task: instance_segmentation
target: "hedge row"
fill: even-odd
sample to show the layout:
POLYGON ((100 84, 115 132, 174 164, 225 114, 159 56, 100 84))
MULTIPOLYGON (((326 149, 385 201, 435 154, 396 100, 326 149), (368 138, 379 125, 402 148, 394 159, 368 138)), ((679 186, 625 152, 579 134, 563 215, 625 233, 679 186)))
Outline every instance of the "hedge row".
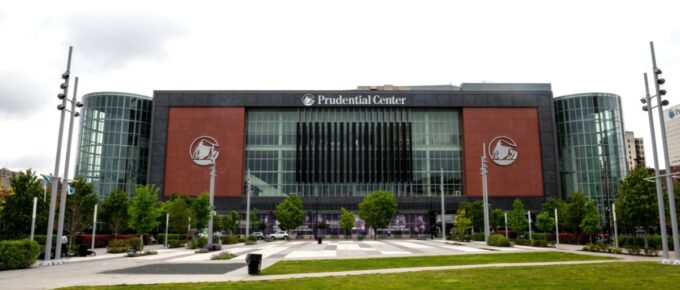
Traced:
POLYGON ((9 270, 29 267, 35 263, 37 258, 41 251, 40 247, 37 242, 27 239, 22 240, 6 241, 0 241, 0 270, 9 270))
MULTIPOLYGON (((108 234, 96 234, 95 241, 95 248, 103 248, 108 246, 110 241, 115 239, 119 240, 123 240, 133 238, 137 238, 140 236, 136 234, 120 234, 116 235, 108 234)), ((92 234, 83 234, 76 237, 77 244, 85 244, 90 245, 92 238, 92 234)), ((144 235, 144 244, 147 245, 151 244, 151 235, 144 235)))

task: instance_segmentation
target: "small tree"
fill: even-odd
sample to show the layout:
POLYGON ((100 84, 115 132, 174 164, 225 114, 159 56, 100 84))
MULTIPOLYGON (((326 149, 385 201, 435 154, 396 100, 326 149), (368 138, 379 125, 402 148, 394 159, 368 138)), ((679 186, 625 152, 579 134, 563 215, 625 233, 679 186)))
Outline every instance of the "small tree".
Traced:
POLYGON ((454 226, 456 231, 457 239, 462 240, 465 236, 467 230, 471 228, 472 222, 467 216, 466 214, 466 210, 462 208, 458 208, 456 218, 454 222, 454 226))
POLYGON ((584 218, 586 213, 586 204, 588 200, 582 192, 576 192, 568 197, 567 207, 567 211, 565 217, 565 225, 566 229, 575 232, 580 232, 580 225, 584 218))
POLYGON ((553 217, 555 209, 557 209, 559 226, 563 230, 565 227, 566 223, 567 203, 561 200, 557 199, 553 197, 549 197, 545 203, 543 204, 542 211, 549 213, 553 217))
MULTIPOLYGON (((0 222, 6 234, 13 236, 28 235, 31 227, 33 198, 38 197, 36 223, 36 233, 46 228, 48 217, 48 213, 49 207, 43 199, 43 191, 41 182, 37 177, 34 172, 29 169, 14 176, 10 177, 10 183, 13 193, 4 197, 4 207, 0 215, 0 222)), ((46 200, 49 201, 49 194, 46 200)))
POLYGON ((250 232, 261 230, 262 228, 267 226, 258 218, 258 210, 257 208, 253 208, 250 212, 250 232))
POLYGON ((192 204, 192 213, 193 217, 192 219, 195 223, 196 228, 203 229, 207 227, 212 209, 210 205, 209 193, 204 193, 193 199, 192 204))
POLYGON ((88 182, 82 177, 77 177, 71 186, 75 189, 75 193, 67 198, 66 206, 65 225, 66 232, 70 234, 69 243, 72 245, 75 239, 75 234, 91 224, 93 219, 94 211, 94 207, 99 201, 97 196, 93 192, 93 187, 92 183, 88 182))
POLYGON ((174 198, 164 202, 165 213, 169 214, 169 231, 175 233, 184 233, 187 227, 188 219, 191 213, 191 208, 188 206, 183 198, 174 198))
POLYGON ((397 208, 397 203, 396 199, 392 193, 387 191, 378 190, 366 196, 359 205, 359 215, 365 222, 368 227, 372 227, 374 230, 387 227, 392 220, 397 208))
POLYGON ((128 209, 129 219, 128 226, 139 234, 140 234, 140 249, 143 248, 143 235, 147 233, 152 229, 158 225, 158 219, 162 214, 162 209, 158 205, 158 191, 160 190, 153 185, 137 185, 136 190, 137 194, 132 200, 128 209))
POLYGON ((582 231, 589 234, 589 239, 592 244, 592 234, 598 232, 600 229, 600 222, 601 218, 597 210, 595 203, 592 201, 587 201, 585 208, 585 216, 581 223, 580 222, 580 227, 582 231))
POLYGON ((528 221, 523 203, 519 199, 515 199, 513 203, 513 208, 508 217, 508 227, 514 232, 518 234, 528 230, 528 221))
POLYGON ((346 235, 349 233, 351 236, 351 231, 354 226, 355 222, 355 218, 354 214, 350 211, 345 209, 346 208, 341 208, 341 213, 339 217, 339 223, 341 228, 345 230, 346 235))
POLYGON ((637 227, 641 227, 648 230, 652 227, 659 225, 658 205, 655 188, 655 184, 644 179, 652 175, 643 167, 637 167, 626 176, 621 183, 616 199, 617 223, 632 232, 637 227))
POLYGON ((298 195, 292 194, 287 197, 281 202, 276 206, 275 214, 276 218, 279 223, 279 227, 283 230, 293 230, 301 226, 304 222, 304 214, 303 205, 301 199, 298 195))
POLYGON ((238 229, 240 221, 240 214, 236 211, 231 211, 229 214, 230 218, 230 222, 229 224, 225 224, 225 227, 229 228, 232 232, 232 234, 236 234, 238 231, 238 229))
POLYGON ((114 239, 118 234, 126 230, 128 222, 128 208, 130 200, 128 193, 116 189, 108 194, 101 205, 102 219, 108 226, 111 231, 114 235, 114 239))
POLYGON ((536 216, 536 228, 540 231, 545 232, 549 232, 555 228, 555 222, 553 217, 551 217, 550 213, 543 211, 536 216))

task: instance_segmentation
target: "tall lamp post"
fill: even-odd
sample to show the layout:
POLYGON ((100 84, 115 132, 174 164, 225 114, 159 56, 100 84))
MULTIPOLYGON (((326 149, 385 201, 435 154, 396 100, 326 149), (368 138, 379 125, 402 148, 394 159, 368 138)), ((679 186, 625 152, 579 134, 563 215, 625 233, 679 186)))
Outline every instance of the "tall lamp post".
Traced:
MULTIPOLYGON (((675 258, 672 264, 676 264, 680 265, 680 241, 678 235, 678 225, 676 213, 674 193, 673 190, 672 174, 670 164, 665 127, 665 122, 663 116, 663 111, 662 106, 657 106, 657 110, 659 115, 660 131, 666 171, 666 181, 667 193, 669 201, 669 206, 674 247, 675 251, 675 258)), ((661 75, 662 71, 657 67, 653 42, 650 42, 650 46, 653 66, 655 88, 656 92, 657 104, 662 104, 663 106, 662 95, 666 95, 666 90, 660 88, 660 85, 665 83, 665 79, 658 77, 661 75)))
POLYGON ((214 199, 216 168, 216 160, 219 156, 219 152, 215 149, 220 145, 215 138, 208 136, 200 136, 193 141, 189 149, 189 153, 190 157, 194 163, 200 166, 210 165, 210 187, 209 204, 210 212, 208 224, 208 245, 213 243, 213 237, 214 199))
MULTIPOLYGON (((483 200, 484 228, 485 242, 488 243, 490 234, 489 224, 489 210, 488 206, 489 206, 488 196, 487 179, 488 167, 486 157, 486 145, 484 142, 483 147, 483 154, 481 158, 481 170, 482 180, 483 200)), ((506 236, 507 234, 507 228, 506 230, 506 236)))
MULTIPOLYGON (((657 201, 661 234, 662 250, 662 263, 669 263, 669 252, 665 211, 664 198, 662 190, 661 178, 659 174, 659 167, 654 124, 652 112, 652 97, 650 96, 648 82, 647 74, 644 72, 644 80, 645 82, 646 96, 640 100, 644 105, 642 109, 648 113, 648 118, 649 122, 652 145, 654 169, 655 173, 655 180, 657 197, 657 201)), ((663 104, 657 104, 657 106, 662 106, 663 104)), ((662 101, 667 104, 667 101, 662 101)))
POLYGON ((61 152, 61 148, 65 115, 66 99, 67 98, 70 75, 71 58, 73 49, 70 45, 69 50, 66 70, 62 75, 62 79, 65 81, 59 86, 63 91, 58 96, 62 103, 57 106, 57 109, 61 111, 56 158, 55 163, 55 167, 51 181, 52 182, 50 200, 50 204, 48 216, 48 220, 47 235, 45 245, 45 251, 44 260, 42 264, 47 266, 52 265, 51 256, 52 254, 54 219, 56 207, 56 202, 59 179, 59 173, 61 152))
POLYGON ((79 112, 76 112, 76 107, 81 108, 83 104, 77 101, 78 78, 76 76, 72 100, 64 99, 71 103, 71 110, 63 109, 63 111, 67 111, 70 113, 70 117, 68 135, 66 142, 67 148, 65 159, 64 175, 60 200, 60 201, 57 236, 56 235, 57 244, 55 254, 56 263, 61 263, 61 254, 63 240, 61 238, 63 234, 66 202, 66 198, 69 192, 69 184, 68 186, 70 156, 73 132, 74 118, 79 116, 79 112))

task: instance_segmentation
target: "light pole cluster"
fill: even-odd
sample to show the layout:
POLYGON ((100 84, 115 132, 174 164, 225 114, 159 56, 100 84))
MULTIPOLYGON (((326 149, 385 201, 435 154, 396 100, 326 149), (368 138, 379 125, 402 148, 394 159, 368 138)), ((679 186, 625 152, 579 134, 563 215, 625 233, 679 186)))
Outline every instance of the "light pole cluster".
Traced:
POLYGON ((677 253, 680 253, 680 243, 678 235, 678 227, 675 206, 672 177, 673 173, 671 171, 665 129, 665 124, 662 107, 670 103, 666 100, 662 100, 662 96, 668 92, 660 86, 665 83, 665 79, 661 78, 662 71, 657 67, 653 42, 650 42, 650 46, 652 58, 654 81, 656 94, 650 97, 647 75, 648 74, 644 73, 646 96, 640 100, 644 105, 642 109, 648 113, 654 161, 655 176, 657 197, 663 254, 662 263, 667 263, 680 264, 680 258, 677 253), (670 214, 671 218, 671 224, 675 254, 674 261, 669 258, 668 247, 667 230, 665 216, 665 206, 662 190, 661 179, 664 175, 666 178, 666 183, 670 214), (665 164, 666 168, 666 172, 663 176, 659 174, 658 158, 652 111, 653 108, 657 108, 660 126, 660 132, 665 164), (658 103, 653 107, 651 103, 655 96, 658 103))
POLYGON ((59 86, 63 91, 57 95, 58 99, 62 102, 56 107, 61 113, 54 173, 51 180, 52 184, 51 188, 50 205, 49 209, 47 235, 45 247, 45 255, 43 265, 61 264, 61 247, 64 223, 66 196, 68 193, 68 175, 70 156, 71 143, 74 120, 74 118, 80 116, 76 109, 82 107, 82 103, 77 101, 77 93, 78 77, 76 80, 72 99, 68 100, 68 92, 70 77, 70 71, 72 52, 73 48, 69 46, 69 50, 66 70, 61 76, 64 82, 59 86), (56 208, 56 202, 58 186, 60 182, 59 174, 61 150, 65 115, 66 111, 70 113, 69 131, 67 142, 67 149, 64 173, 64 177, 61 181, 62 185, 62 191, 60 201, 58 228, 56 239, 55 256, 55 261, 51 261, 53 239, 54 219, 56 208), (67 109, 67 102, 71 103, 70 109, 67 109))

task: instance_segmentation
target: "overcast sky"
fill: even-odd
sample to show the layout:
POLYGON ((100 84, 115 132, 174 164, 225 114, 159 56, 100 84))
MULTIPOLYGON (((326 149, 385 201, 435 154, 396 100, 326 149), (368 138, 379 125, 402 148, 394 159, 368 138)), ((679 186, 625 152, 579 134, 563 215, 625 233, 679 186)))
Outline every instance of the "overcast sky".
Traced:
POLYGON ((59 113, 56 109, 61 73, 65 70, 68 45, 74 46, 71 74, 80 77, 78 95, 99 91, 120 91, 152 96, 154 90, 188 89, 193 90, 354 89, 358 85, 406 85, 459 84, 465 82, 499 82, 551 83, 555 96, 586 92, 610 92, 622 96, 625 128, 644 138, 649 158, 651 153, 647 116, 642 112, 639 100, 644 94, 643 72, 651 72, 649 41, 655 41, 657 61, 667 80, 668 99, 672 105, 680 104, 680 4, 676 1, 339 1, 245 1, 229 4, 218 1, 0 1, 0 166, 16 170, 30 168, 44 174, 54 171, 59 113))

